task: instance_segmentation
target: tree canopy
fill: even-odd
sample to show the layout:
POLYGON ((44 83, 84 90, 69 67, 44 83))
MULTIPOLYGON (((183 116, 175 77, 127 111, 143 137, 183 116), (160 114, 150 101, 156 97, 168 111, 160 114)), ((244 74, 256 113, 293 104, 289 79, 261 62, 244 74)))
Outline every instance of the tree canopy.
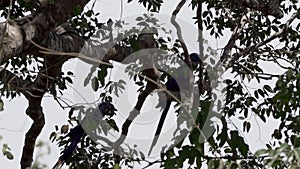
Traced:
MULTIPOLYGON (((286 1, 280 0, 193 0, 176 2, 176 8, 169 11, 167 21, 162 19, 158 15, 164 2, 160 0, 129 0, 125 3, 138 3, 147 9, 148 13, 135 16, 134 21, 129 21, 124 18, 111 18, 104 22, 100 21, 101 15, 96 7, 98 1, 78 0, 43 0, 39 1, 27 0, 0 0, 0 6, 4 22, 0 23, 0 110, 3 111, 6 99, 15 99, 22 94, 29 103, 25 113, 34 121, 26 134, 20 164, 22 169, 33 166, 33 154, 37 140, 46 122, 41 102, 47 93, 64 109, 68 109, 69 125, 56 126, 56 130, 50 135, 50 140, 57 143, 63 149, 68 143, 66 136, 70 127, 78 123, 86 129, 86 136, 82 139, 73 155, 64 162, 71 168, 119 168, 124 167, 133 168, 141 164, 146 168, 158 164, 163 168, 200 168, 204 166, 211 168, 297 168, 300 164, 299 110, 300 100, 299 48, 300 4, 295 0, 286 1), (151 159, 136 146, 129 146, 126 142, 136 120, 143 112, 141 107, 147 107, 146 100, 152 95, 157 95, 159 105, 155 109, 164 108, 166 97, 172 98, 177 103, 173 106, 176 113, 175 128, 172 132, 172 138, 166 146, 161 147, 157 158, 151 159), (83 119, 96 110, 94 105, 104 102, 116 103, 116 99, 128 90, 129 82, 122 78, 116 81, 111 79, 112 71, 118 74, 125 73, 136 89, 135 103, 127 113, 128 117, 121 123, 116 120, 119 114, 103 119, 100 123, 93 120, 83 123, 83 119), (243 134, 252 131, 254 123, 268 123, 272 118, 279 122, 273 131, 257 131, 271 136, 272 140, 259 150, 253 151, 243 134), (66 90, 74 83, 80 81, 81 87, 89 87, 98 95, 93 103, 69 102, 63 99, 66 90), (184 36, 184 23, 178 21, 178 16, 184 7, 194 12, 192 25, 196 28, 198 51, 191 51, 190 40, 184 36), (82 72, 73 70, 63 71, 62 66, 72 59, 77 59, 91 66, 89 74, 83 78, 78 75, 82 72), (171 77, 175 78, 180 88, 179 95, 166 90, 165 83, 171 77), (199 53, 200 61, 196 66, 188 55, 193 52, 199 53), (225 45, 219 48, 210 44, 212 40, 222 41, 225 45), (110 139, 107 134, 112 131, 117 134, 117 139, 110 139), (126 65, 123 70, 118 69, 117 64, 126 65), (87 130, 91 128, 97 129, 97 133, 87 130), (173 29, 165 26, 171 24, 173 29)), ((9 159, 14 158, 8 145, 4 143, 2 152, 9 159)), ((120 105, 116 104, 118 111, 122 111, 120 105)))

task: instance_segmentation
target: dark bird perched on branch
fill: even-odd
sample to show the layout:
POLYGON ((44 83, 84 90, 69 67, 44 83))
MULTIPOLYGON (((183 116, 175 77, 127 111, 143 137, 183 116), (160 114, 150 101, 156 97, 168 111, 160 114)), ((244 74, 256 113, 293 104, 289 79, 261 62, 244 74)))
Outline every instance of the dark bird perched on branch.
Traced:
POLYGON ((192 53, 189 55, 192 62, 192 63, 199 64, 201 60, 200 61, 200 56, 196 53, 192 53))
MULTIPOLYGON (((148 154, 149 157, 151 153, 158 140, 160 134, 166 117, 170 107, 172 101, 174 101, 175 100, 171 97, 167 97, 167 100, 166 105, 161 115, 156 131, 151 145, 148 154)), ((172 94, 181 92, 180 91, 180 88, 178 84, 175 79, 171 77, 172 78, 169 78, 165 85, 167 90, 171 92, 172 94)), ((199 55, 196 53, 192 53, 189 55, 192 62, 193 66, 197 66, 200 62, 201 61, 199 55)))
MULTIPOLYGON (((69 141, 70 143, 63 152, 63 153, 59 158, 59 159, 52 169, 57 169, 61 168, 66 159, 68 159, 72 154, 75 149, 76 149, 77 145, 83 136, 86 135, 86 134, 83 128, 79 123, 76 127, 72 128, 68 134, 64 137, 69 137, 69 141)), ((98 105, 99 112, 100 110, 100 115, 95 115, 98 117, 102 119, 105 115, 106 116, 112 117, 115 113, 116 110, 114 106, 110 103, 106 102, 103 102, 98 105)), ((87 119, 83 119, 82 121, 87 120, 89 119, 87 117, 87 119)), ((85 121, 87 122, 89 121, 85 121)))

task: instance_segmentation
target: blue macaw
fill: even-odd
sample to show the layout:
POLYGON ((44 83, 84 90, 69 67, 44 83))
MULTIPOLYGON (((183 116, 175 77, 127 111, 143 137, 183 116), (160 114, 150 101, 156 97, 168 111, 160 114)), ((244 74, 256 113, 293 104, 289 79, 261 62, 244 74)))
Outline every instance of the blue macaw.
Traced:
MULTIPOLYGON (((170 98, 167 98, 166 106, 165 107, 161 115, 156 131, 151 145, 148 154, 149 157, 154 147, 158 140, 160 134, 166 117, 170 107, 172 101, 174 101, 170 98)), ((169 78, 165 85, 168 91, 173 92, 180 92, 180 88, 178 84, 174 78, 169 78)), ((195 65, 199 64, 201 60, 200 59, 199 55, 196 53, 192 53, 189 55, 193 65, 195 65)))
POLYGON ((192 63, 199 64, 201 62, 199 54, 195 53, 192 53, 189 55, 192 62, 192 63))
MULTIPOLYGON (((52 169, 57 169, 61 168, 65 160, 69 158, 70 157, 77 146, 77 145, 83 136, 86 134, 84 130, 80 124, 78 124, 78 125, 71 129, 69 133, 65 136, 68 137, 69 137, 69 141, 70 143, 67 148, 63 151, 63 153, 59 158, 59 159, 52 169)), ((112 117, 115 113, 116 110, 112 103, 107 102, 103 102, 98 105, 99 112, 100 110, 101 116, 99 117, 104 118, 102 117, 107 116, 112 117)))

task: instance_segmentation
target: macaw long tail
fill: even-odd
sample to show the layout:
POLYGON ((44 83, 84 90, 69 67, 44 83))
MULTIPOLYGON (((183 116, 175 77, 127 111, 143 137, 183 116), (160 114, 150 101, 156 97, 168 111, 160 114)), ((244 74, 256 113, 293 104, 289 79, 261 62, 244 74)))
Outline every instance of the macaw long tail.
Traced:
POLYGON ((162 129, 165 119, 171 104, 171 100, 167 100, 166 106, 162 113, 161 117, 160 118, 159 123, 156 130, 155 135, 152 142, 150 149, 149 150, 148 155, 149 157, 151 153, 153 149, 153 148, 156 144, 157 142, 162 129))
POLYGON ((81 125, 79 125, 69 131, 70 141, 70 145, 65 149, 63 153, 59 158, 58 162, 56 163, 52 169, 57 169, 61 168, 65 160, 72 155, 73 151, 76 149, 77 145, 80 141, 84 134, 85 133, 81 125))

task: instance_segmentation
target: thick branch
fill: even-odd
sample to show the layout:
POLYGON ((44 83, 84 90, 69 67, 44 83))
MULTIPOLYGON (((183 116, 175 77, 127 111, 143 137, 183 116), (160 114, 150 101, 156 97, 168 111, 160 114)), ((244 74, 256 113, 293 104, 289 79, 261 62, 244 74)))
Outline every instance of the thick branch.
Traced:
POLYGON ((156 69, 154 68, 152 69, 147 69, 142 73, 147 77, 149 78, 153 81, 148 81, 144 91, 141 92, 138 97, 138 100, 134 108, 130 113, 126 120, 125 121, 122 126, 122 130, 121 135, 115 143, 114 146, 115 151, 114 153, 116 157, 116 163, 119 163, 120 161, 120 146, 124 141, 126 138, 131 124, 134 120, 140 113, 140 111, 146 99, 151 92, 159 87, 159 86, 156 85, 159 83, 159 75, 156 69), (155 83, 151 82, 154 81, 155 83))
POLYGON ((28 16, 21 19, 15 20, 9 20, 1 24, 0 25, 0 37, 1 41, 0 56, 0 66, 12 57, 17 56, 30 48, 31 45, 30 40, 38 42, 48 35, 50 31, 59 25, 63 23, 73 15, 75 8, 83 8, 89 0, 55 0, 53 5, 49 5, 46 1, 42 4, 36 12, 28 16))
MULTIPOLYGON (((33 121, 33 123, 26 135, 21 162, 21 168, 24 169, 31 166, 33 153, 35 145, 36 140, 40 133, 45 123, 44 116, 42 110, 41 103, 43 96, 56 81, 57 77, 60 77, 62 65, 71 57, 59 56, 52 56, 50 57, 45 57, 44 62, 44 66, 31 86, 24 95, 25 95, 29 103, 29 107, 27 109, 26 114, 30 116, 33 121)), ((83 43, 74 44, 79 36, 73 33, 71 30, 65 29, 61 26, 49 34, 49 36, 43 42, 47 47, 56 50, 63 51, 75 51, 79 52, 83 43)))
POLYGON ((30 167, 33 160, 32 158, 36 141, 37 138, 41 132, 43 127, 44 127, 45 121, 44 115, 40 106, 41 101, 42 97, 38 98, 31 97, 29 100, 29 106, 26 111, 26 114, 30 116, 30 117, 33 121, 33 123, 30 128, 26 134, 25 141, 23 148, 23 151, 21 161, 21 169, 25 169, 28 167, 30 167))
POLYGON ((117 155, 117 161, 115 162, 119 163, 118 156, 120 156, 120 152, 119 151, 120 145, 124 142, 126 138, 131 124, 134 120, 140 113, 140 111, 147 97, 153 90, 157 88, 157 86, 150 82, 148 82, 146 86, 146 88, 143 92, 142 91, 138 97, 138 100, 134 108, 135 109, 131 111, 130 114, 125 121, 122 126, 122 130, 121 135, 115 143, 114 146, 115 152, 116 157, 117 155))

